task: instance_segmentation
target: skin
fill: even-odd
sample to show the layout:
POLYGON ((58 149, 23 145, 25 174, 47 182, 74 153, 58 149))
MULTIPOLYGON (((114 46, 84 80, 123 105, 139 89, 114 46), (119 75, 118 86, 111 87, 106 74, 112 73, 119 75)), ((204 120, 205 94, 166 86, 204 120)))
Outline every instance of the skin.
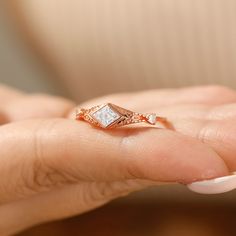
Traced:
POLYGON ((83 107, 88 107, 105 102, 110 102, 134 111, 145 112, 155 112, 159 115, 167 117, 173 125, 175 130, 161 129, 154 127, 126 127, 113 130, 104 130, 95 128, 84 122, 73 120, 74 114, 74 103, 66 99, 44 95, 29 95, 1 85, 0 92, 0 100, 5 102, 0 105, 0 167, 0 235, 10 235, 37 224, 80 214, 100 206, 114 199, 144 188, 154 185, 173 183, 190 183, 197 180, 202 180, 227 175, 236 168, 235 152, 236 130, 236 92, 224 87, 214 86, 146 91, 136 93, 116 94, 98 98, 79 105, 83 107))

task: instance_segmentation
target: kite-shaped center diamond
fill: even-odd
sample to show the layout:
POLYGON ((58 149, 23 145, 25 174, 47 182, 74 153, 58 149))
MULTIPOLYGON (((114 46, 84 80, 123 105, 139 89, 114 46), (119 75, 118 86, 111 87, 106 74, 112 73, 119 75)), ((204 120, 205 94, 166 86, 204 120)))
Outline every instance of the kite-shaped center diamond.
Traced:
POLYGON ((108 105, 103 106, 103 107, 96 111, 92 114, 91 114, 95 120, 101 124, 102 126, 106 128, 107 127, 113 123, 121 117, 120 114, 119 114, 112 109, 109 105, 108 105))

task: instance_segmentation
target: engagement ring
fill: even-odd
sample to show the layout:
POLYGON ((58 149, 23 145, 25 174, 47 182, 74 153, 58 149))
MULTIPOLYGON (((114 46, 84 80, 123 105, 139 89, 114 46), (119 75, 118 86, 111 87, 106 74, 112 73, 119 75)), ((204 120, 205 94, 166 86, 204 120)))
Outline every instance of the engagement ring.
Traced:
POLYGON ((115 128, 127 125, 144 122, 150 125, 156 125, 157 121, 165 125, 166 127, 167 122, 167 118, 157 116, 155 113, 148 113, 144 114, 131 111, 110 103, 105 103, 107 104, 98 105, 93 107, 89 109, 84 109, 82 108, 77 110, 76 115, 76 120, 83 120, 91 124, 92 125, 106 129, 111 128, 115 128))

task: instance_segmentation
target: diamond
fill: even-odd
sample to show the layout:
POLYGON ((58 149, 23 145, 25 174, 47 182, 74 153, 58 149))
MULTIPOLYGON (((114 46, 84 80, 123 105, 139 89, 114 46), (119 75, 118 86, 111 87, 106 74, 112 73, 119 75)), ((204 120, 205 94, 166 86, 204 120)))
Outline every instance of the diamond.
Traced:
POLYGON ((93 118, 97 121, 104 127, 106 128, 107 127, 120 118, 121 116, 112 109, 109 105, 106 105, 104 106, 92 114, 93 118))
POLYGON ((148 117, 148 122, 151 124, 155 125, 156 123, 156 118, 157 118, 156 114, 150 114, 148 117))

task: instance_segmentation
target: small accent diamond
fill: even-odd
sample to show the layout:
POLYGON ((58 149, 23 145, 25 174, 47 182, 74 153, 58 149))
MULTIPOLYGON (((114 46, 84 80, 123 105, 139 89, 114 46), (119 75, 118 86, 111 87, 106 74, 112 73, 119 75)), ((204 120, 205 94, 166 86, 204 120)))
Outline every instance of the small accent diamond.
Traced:
POLYGON ((104 106, 92 114, 91 114, 102 126, 106 128, 107 127, 120 118, 121 116, 112 109, 109 105, 106 105, 104 106))

